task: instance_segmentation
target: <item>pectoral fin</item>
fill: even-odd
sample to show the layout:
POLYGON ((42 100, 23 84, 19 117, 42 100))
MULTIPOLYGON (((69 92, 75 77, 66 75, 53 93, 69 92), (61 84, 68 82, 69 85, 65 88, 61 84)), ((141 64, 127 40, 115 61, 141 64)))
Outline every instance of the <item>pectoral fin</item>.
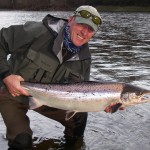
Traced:
POLYGON ((67 111, 66 113, 65 120, 67 121, 73 117, 77 112, 75 111, 67 111))
POLYGON ((117 103, 117 104, 111 107, 111 113, 115 113, 122 105, 122 103, 117 103))

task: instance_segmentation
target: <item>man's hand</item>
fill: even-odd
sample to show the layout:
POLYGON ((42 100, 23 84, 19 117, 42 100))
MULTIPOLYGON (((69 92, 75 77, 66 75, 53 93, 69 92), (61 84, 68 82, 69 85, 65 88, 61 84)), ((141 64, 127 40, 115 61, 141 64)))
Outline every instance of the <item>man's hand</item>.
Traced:
POLYGON ((126 108, 122 107, 122 104, 120 103, 111 103, 110 105, 106 107, 104 111, 108 113, 114 113, 119 109, 120 110, 124 110, 126 108))
POLYGON ((22 95, 29 96, 29 94, 27 92, 20 84, 21 81, 25 81, 24 80, 21 76, 17 75, 12 75, 14 74, 10 75, 4 78, 3 81, 3 82, 6 86, 10 94, 15 97, 18 96, 22 95))

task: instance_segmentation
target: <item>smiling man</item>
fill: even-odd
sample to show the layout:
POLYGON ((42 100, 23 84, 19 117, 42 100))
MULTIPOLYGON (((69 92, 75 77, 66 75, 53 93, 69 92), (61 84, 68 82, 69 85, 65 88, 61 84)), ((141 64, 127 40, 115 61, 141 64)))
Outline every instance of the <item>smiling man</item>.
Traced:
POLYGON ((72 16, 69 18, 68 25, 70 28, 69 27, 71 41, 72 41, 74 45, 79 46, 81 46, 87 43, 92 37, 98 29, 101 23, 101 18, 99 14, 96 9, 90 6, 81 6, 75 11, 74 16, 72 16))
MULTIPOLYGON (((88 45, 88 42, 98 29, 101 24, 101 18, 97 10, 91 6, 81 6, 67 19, 59 18, 49 15, 44 18, 42 22, 28 22, 23 25, 14 25, 7 28, 1 28, 0 33, 0 85, 5 85, 9 91, 10 95, 6 97, 0 97, 0 111, 6 125, 9 149, 15 150, 32 149, 32 131, 30 127, 30 122, 28 117, 26 114, 29 108, 28 103, 29 99, 28 94, 19 83, 22 81, 27 81, 45 83, 68 83, 89 80, 90 72, 91 57, 88 45), (7 55, 11 53, 11 57, 7 61, 7 55)), ((36 109, 35 111, 43 115, 59 122, 66 127, 64 132, 66 139, 74 139, 83 136, 87 119, 87 113, 78 113, 71 119, 67 121, 65 119, 66 111, 53 108, 47 106, 43 106, 36 109)))

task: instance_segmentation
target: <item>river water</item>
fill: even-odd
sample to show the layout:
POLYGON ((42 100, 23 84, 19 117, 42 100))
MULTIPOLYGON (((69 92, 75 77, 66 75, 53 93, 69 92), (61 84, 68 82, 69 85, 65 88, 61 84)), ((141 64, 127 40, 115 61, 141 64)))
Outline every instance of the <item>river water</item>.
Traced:
MULTIPOLYGON (((103 13, 101 15, 103 19, 103 23, 100 29, 90 42, 90 46, 92 57, 91 80, 97 81, 102 80, 121 82, 126 82, 146 88, 150 90, 150 26, 149 22, 150 18, 150 13, 103 13)), ((150 102, 145 104, 141 104, 129 107, 124 110, 111 114, 103 112, 89 113, 88 121, 83 140, 80 140, 73 144, 66 143, 63 137, 63 133, 64 127, 59 123, 42 116, 32 111, 27 112, 31 122, 31 127, 34 133, 33 135, 34 139, 34 149, 37 150, 142 150, 150 150, 150 102)), ((71 12, 46 12, 8 11, 0 11, 0 28, 9 26, 12 24, 22 24, 29 20, 40 21, 48 13, 61 17, 67 17, 71 12)), ((7 150, 7 142, 5 139, 6 128, 0 115, 0 150, 7 150)))

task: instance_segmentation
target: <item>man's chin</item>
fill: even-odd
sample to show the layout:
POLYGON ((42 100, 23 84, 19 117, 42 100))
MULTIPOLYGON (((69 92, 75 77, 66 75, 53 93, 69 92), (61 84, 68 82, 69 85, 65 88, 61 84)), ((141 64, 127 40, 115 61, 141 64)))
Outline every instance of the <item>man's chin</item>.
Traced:
POLYGON ((78 47, 83 45, 85 43, 81 42, 74 42, 74 45, 78 47))

